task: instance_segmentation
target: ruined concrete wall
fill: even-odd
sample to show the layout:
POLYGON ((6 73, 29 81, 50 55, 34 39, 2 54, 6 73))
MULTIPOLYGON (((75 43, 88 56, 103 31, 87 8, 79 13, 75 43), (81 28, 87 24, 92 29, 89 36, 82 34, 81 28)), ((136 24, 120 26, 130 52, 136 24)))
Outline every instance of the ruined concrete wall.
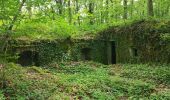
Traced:
POLYGON ((15 58, 18 53, 28 50, 30 50, 38 52, 39 56, 39 61, 41 65, 45 65, 51 63, 51 62, 74 61, 84 61, 88 58, 90 60, 106 64, 110 64, 111 56, 111 50, 108 50, 112 47, 109 43, 112 41, 115 41, 116 55, 116 63, 147 63, 149 62, 170 63, 170 41, 162 39, 162 35, 166 34, 170 34, 170 22, 144 21, 138 21, 138 22, 131 24, 123 26, 113 27, 107 29, 98 34, 99 35, 92 39, 69 39, 53 40, 25 41, 19 41, 15 40, 10 43, 10 48, 8 52, 14 56, 9 56, 11 61, 15 58), (89 51, 83 54, 83 52, 87 50, 89 51), (86 58, 83 56, 88 55, 86 58))
POLYGON ((70 45, 70 42, 66 40, 56 40, 52 41, 42 41, 38 43, 37 42, 36 51, 40 52, 39 53, 39 60, 41 64, 42 65, 46 65, 52 62, 60 62, 64 61, 69 60, 69 58, 67 54, 70 48, 69 49, 70 45))
POLYGON ((156 63, 170 63, 170 41, 162 39, 162 35, 166 34, 170 34, 170 22, 168 21, 137 21, 137 22, 127 25, 123 26, 113 27, 107 29, 100 33, 99 36, 100 38, 104 38, 106 40, 115 40, 117 43, 116 49, 117 55, 117 62, 120 63, 147 63, 151 62, 156 63), (135 57, 133 54, 133 49, 135 49, 137 54, 135 57))
POLYGON ((107 64, 107 52, 106 47, 107 49, 106 44, 106 42, 101 40, 92 40, 94 39, 90 40, 78 39, 79 40, 74 40, 73 39, 74 43, 71 48, 71 54, 72 60, 77 61, 84 61, 83 56, 82 58, 83 54, 82 49, 87 48, 91 49, 90 50, 90 55, 91 59, 90 60, 102 63, 107 64))
POLYGON ((169 40, 165 40, 161 37, 165 34, 170 34, 170 22, 166 21, 147 21, 142 21, 144 22, 137 23, 135 23, 139 25, 138 26, 134 25, 132 26, 133 28, 133 35, 132 33, 133 38, 133 42, 135 46, 139 49, 139 58, 141 62, 148 62, 165 63, 170 63, 170 42, 169 40))
MULTIPOLYGON (((109 29, 100 33, 98 37, 99 39, 103 39, 109 43, 109 42, 114 41, 115 41, 116 55, 116 63, 126 63, 131 62, 132 57, 131 56, 129 52, 129 50, 132 44, 132 41, 127 34, 123 34, 116 31, 118 30, 114 29, 110 28, 112 29, 109 29)), ((110 55, 111 50, 107 50, 108 57, 110 55)), ((109 57, 107 59, 108 61, 113 58, 110 58, 109 57)))
MULTIPOLYGON (((38 53, 38 61, 40 66, 47 65, 53 62, 76 61, 85 61, 83 58, 83 56, 82 49, 87 48, 91 49, 90 50, 89 56, 91 61, 94 61, 107 64, 106 43, 105 41, 98 40, 94 40, 74 39, 65 39, 61 40, 55 40, 49 41, 51 40, 30 41, 29 42, 16 40, 11 41, 10 46, 11 47, 8 51, 10 55, 10 57, 16 57, 13 61, 17 62, 17 56, 21 53, 25 51, 34 51, 38 53)), ((10 61, 12 61, 11 59, 10 61)))
POLYGON ((10 54, 11 59, 10 57, 9 61, 12 61, 17 63, 18 62, 17 59, 19 58, 19 54, 25 51, 30 51, 37 52, 38 54, 38 59, 37 59, 40 65, 47 65, 52 62, 60 62, 64 60, 69 60, 65 57, 68 55, 66 55, 70 47, 70 41, 66 40, 68 39, 64 39, 62 40, 52 40, 54 41, 47 40, 31 41, 12 40, 10 41, 10 45, 8 49, 8 54, 10 54))
POLYGON ((131 46, 132 42, 131 44, 131 41, 128 39, 129 38, 124 35, 118 34, 120 35, 116 35, 115 39, 117 42, 116 50, 117 52, 116 51, 117 57, 117 63, 125 63, 133 61, 131 60, 132 58, 129 52, 129 50, 131 46))

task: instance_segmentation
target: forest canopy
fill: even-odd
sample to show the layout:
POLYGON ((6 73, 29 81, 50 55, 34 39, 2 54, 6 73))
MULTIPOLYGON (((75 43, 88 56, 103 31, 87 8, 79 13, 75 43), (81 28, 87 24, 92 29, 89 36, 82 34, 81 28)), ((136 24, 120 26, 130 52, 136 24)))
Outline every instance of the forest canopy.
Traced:
POLYGON ((170 0, 0 0, 0 34, 9 33, 14 37, 27 36, 25 37, 40 39, 45 37, 49 39, 52 38, 56 38, 80 35, 88 33, 95 33, 109 26, 117 25, 126 23, 134 20, 147 19, 170 19, 170 0))

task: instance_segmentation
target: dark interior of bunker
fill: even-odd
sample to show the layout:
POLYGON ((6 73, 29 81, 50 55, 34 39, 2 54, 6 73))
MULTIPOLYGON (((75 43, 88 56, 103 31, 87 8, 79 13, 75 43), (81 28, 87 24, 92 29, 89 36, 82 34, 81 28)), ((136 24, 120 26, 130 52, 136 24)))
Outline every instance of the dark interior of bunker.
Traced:
POLYGON ((23 66, 33 66, 31 65, 39 66, 39 64, 38 57, 39 57, 37 52, 33 51, 24 51, 19 54, 18 63, 22 65, 23 66))

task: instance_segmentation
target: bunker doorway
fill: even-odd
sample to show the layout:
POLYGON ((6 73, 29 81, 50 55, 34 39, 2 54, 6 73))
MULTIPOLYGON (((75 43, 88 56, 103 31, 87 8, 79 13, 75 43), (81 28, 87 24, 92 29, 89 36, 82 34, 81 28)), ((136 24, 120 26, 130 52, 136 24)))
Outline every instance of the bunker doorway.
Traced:
POLYGON ((116 48, 115 41, 111 41, 111 62, 112 64, 116 64, 116 48))
POLYGON ((81 50, 82 60, 87 61, 91 60, 91 49, 89 48, 84 48, 81 50))
POLYGON ((107 54, 108 64, 116 64, 116 46, 115 41, 108 41, 107 44, 107 54))
POLYGON ((39 66, 39 61, 38 60, 39 56, 38 58, 38 53, 34 51, 25 51, 19 54, 18 63, 22 65, 23 66, 31 66, 36 65, 34 66, 39 66))

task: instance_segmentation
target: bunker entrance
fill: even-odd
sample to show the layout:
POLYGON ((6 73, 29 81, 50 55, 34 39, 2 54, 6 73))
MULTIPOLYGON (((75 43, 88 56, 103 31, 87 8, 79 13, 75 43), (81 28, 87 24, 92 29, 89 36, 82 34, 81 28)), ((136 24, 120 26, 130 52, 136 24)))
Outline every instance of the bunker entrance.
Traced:
POLYGON ((108 41, 107 44, 107 54, 108 64, 116 64, 116 46, 115 41, 108 41))
POLYGON ((116 64, 116 50, 115 41, 112 41, 111 44, 111 60, 112 58, 111 62, 112 64, 116 64))
POLYGON ((23 66, 33 66, 31 65, 39 66, 38 57, 39 59, 38 54, 38 53, 34 51, 25 51, 19 54, 19 56, 18 63, 22 65, 23 66))
POLYGON ((89 60, 87 61, 91 60, 91 54, 90 56, 91 49, 89 48, 83 48, 81 51, 82 56, 82 60, 89 60))

